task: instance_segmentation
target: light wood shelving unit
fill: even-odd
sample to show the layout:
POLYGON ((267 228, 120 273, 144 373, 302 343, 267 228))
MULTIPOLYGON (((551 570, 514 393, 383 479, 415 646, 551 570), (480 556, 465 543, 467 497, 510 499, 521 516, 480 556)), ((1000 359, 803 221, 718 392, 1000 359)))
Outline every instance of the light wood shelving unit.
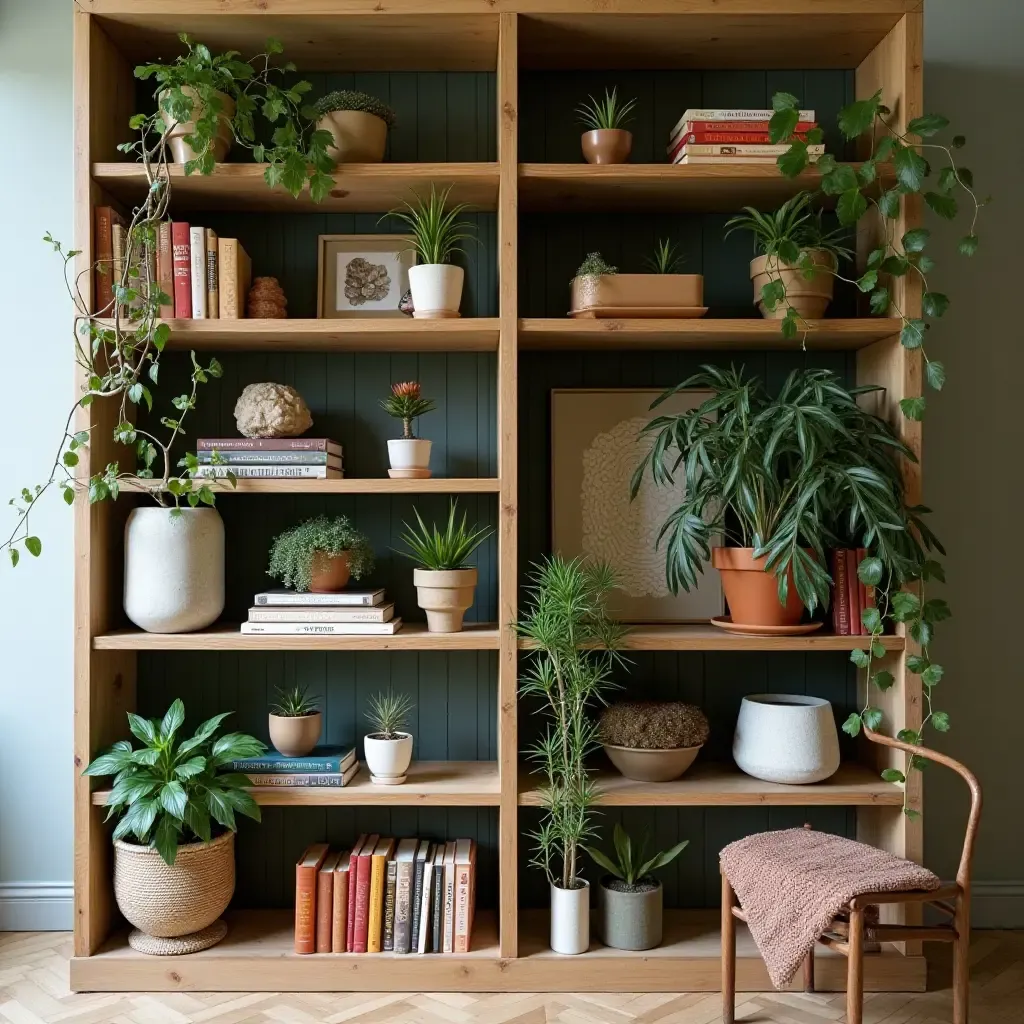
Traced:
MULTIPOLYGON (((141 176, 115 149, 135 108, 134 63, 176 52, 176 33, 185 30, 217 50, 258 51, 267 35, 276 35, 301 71, 482 71, 496 73, 496 163, 388 164, 339 168, 336 189, 322 207, 266 190, 258 165, 224 165, 210 179, 174 173, 173 202, 188 210, 379 212, 425 184, 454 184, 454 198, 497 215, 498 317, 457 321, 310 321, 171 322, 171 347, 244 352, 497 352, 497 471, 493 479, 244 481, 227 501, 261 501, 258 495, 494 493, 498 508, 497 624, 446 637, 410 625, 394 637, 243 637, 229 624, 194 634, 163 636, 122 629, 119 568, 123 507, 76 503, 75 762, 78 768, 124 733, 124 712, 135 709, 137 657, 149 651, 206 651, 496 651, 497 759, 485 762, 419 762, 406 786, 391 790, 362 782, 338 791, 253 790, 262 805, 490 807, 497 811, 497 911, 479 913, 470 955, 429 957, 376 955, 294 956, 289 912, 235 911, 226 941, 190 957, 149 958, 128 948, 112 895, 110 829, 102 823, 105 792, 80 775, 75 784, 75 933, 70 985, 77 990, 450 990, 455 991, 714 990, 719 982, 717 912, 670 912, 664 946, 637 955, 595 946, 579 957, 560 957, 546 948, 546 915, 520 908, 518 866, 525 857, 518 814, 538 802, 535 780, 520 776, 517 682, 518 505, 518 350, 762 350, 787 348, 774 324, 758 320, 576 321, 518 317, 518 212, 617 209, 730 212, 742 203, 776 203, 797 187, 765 168, 687 168, 519 163, 519 75, 524 69, 853 68, 858 97, 880 89, 902 124, 921 112, 921 0, 437 0, 78 0, 74 17, 76 243, 82 269, 92 262, 92 206, 138 199, 141 176)), ((602 801, 608 806, 855 807, 860 838, 920 861, 923 828, 900 813, 903 791, 878 780, 881 767, 903 767, 901 756, 865 750, 827 783, 808 787, 773 786, 712 764, 699 764, 679 782, 658 787, 602 776, 602 801)), ((921 392, 920 354, 901 348, 894 319, 820 321, 807 336, 807 349, 854 353, 857 382, 885 385, 876 405, 919 455, 920 427, 899 417, 898 400, 921 392)), ((866 639, 823 635, 778 639, 727 636, 710 626, 646 626, 632 630, 634 651, 849 651, 866 639)), ((883 641, 896 686, 877 698, 894 730, 920 724, 921 694, 905 663, 915 646, 902 634, 883 641)), ((925 987, 921 948, 908 944, 865 958, 868 989, 902 991, 925 987)), ((118 455, 110 438, 113 412, 97 404, 89 412, 97 430, 80 466, 84 477, 118 455)), ((740 937, 739 988, 766 989, 767 976, 748 939, 740 937)), ((892 284, 904 312, 920 315, 918 283, 909 276, 892 284)), ((844 972, 823 956, 817 974, 821 988, 843 988, 844 972)), ((905 468, 910 503, 920 499, 920 465, 905 468)), ((918 204, 907 199, 898 233, 919 221, 918 204)), ((911 800, 920 802, 920 775, 913 776, 911 800)))

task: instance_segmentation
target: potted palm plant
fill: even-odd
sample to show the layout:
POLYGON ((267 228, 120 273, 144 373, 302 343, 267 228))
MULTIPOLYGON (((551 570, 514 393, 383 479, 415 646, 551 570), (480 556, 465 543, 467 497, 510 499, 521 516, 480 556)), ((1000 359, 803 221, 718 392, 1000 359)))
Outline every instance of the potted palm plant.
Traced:
POLYGON ((314 749, 320 738, 322 726, 322 716, 317 698, 309 695, 307 687, 300 685, 277 689, 277 700, 271 707, 269 715, 269 735, 274 748, 285 757, 302 757, 314 749))
POLYGON ((517 632, 527 643, 526 668, 519 687, 524 695, 538 699, 541 712, 548 720, 547 730, 528 753, 545 779, 541 798, 547 814, 532 837, 537 847, 530 864, 544 871, 549 882, 551 899, 550 945, 554 951, 567 954, 583 953, 589 946, 589 883, 582 877, 581 846, 594 837, 591 810, 596 794, 585 760, 600 745, 597 727, 586 712, 594 705, 604 703, 612 685, 611 668, 621 659, 623 628, 608 616, 605 602, 616 581, 608 565, 564 559, 556 554, 535 565, 530 575, 526 615, 517 625, 517 632))
POLYGON ((461 250, 460 242, 469 237, 469 225, 458 219, 466 208, 466 204, 447 205, 452 185, 438 193, 432 184, 429 200, 418 196, 414 204, 408 202, 388 214, 405 222, 412 231, 412 246, 420 263, 409 268, 409 283, 412 294, 413 316, 417 318, 458 318, 464 281, 464 270, 450 261, 461 250))
POLYGON ((352 578, 359 580, 372 571, 374 563, 373 552, 365 536, 353 527, 347 517, 316 516, 276 536, 271 547, 268 574, 299 592, 332 593, 342 590, 352 578))
POLYGON ((632 148, 632 133, 623 128, 629 122, 637 100, 632 99, 620 104, 616 86, 609 91, 606 89, 603 100, 590 95, 577 109, 578 120, 588 128, 583 134, 580 140, 585 161, 592 164, 619 164, 627 161, 632 148))
POLYGON ((388 415, 403 422, 403 433, 401 439, 388 439, 389 477, 396 478, 424 479, 430 477, 429 461, 432 441, 414 436, 413 421, 419 417, 434 410, 436 406, 434 400, 423 397, 421 385, 415 381, 393 383, 390 395, 381 401, 381 406, 388 415))
POLYGON ((398 785, 405 782, 413 748, 413 735, 404 730, 414 705, 409 697, 389 691, 372 697, 365 715, 371 726, 371 732, 364 736, 364 754, 372 782, 383 785, 398 785))
POLYGON ((462 631, 465 613, 473 603, 479 570, 466 564, 470 556, 494 531, 489 527, 468 527, 465 512, 460 522, 456 520, 457 502, 452 501, 448 520, 443 532, 434 523, 428 528, 414 507, 417 525, 414 529, 407 524, 402 539, 408 550, 405 554, 415 562, 414 577, 419 607, 426 611, 428 632, 452 633, 462 631))
POLYGON ((127 714, 130 731, 143 745, 134 750, 130 740, 120 740, 90 763, 83 774, 92 777, 114 776, 114 784, 107 801, 107 820, 116 819, 112 835, 114 846, 114 894, 119 909, 135 930, 129 934, 129 944, 143 952, 166 954, 195 952, 221 941, 228 929, 219 919, 231 900, 235 885, 234 850, 237 812, 260 821, 260 809, 248 792, 249 777, 231 770, 231 761, 263 755, 266 746, 253 737, 239 733, 214 736, 228 713, 219 714, 202 723, 191 738, 179 742, 177 734, 185 719, 184 703, 177 698, 160 720, 127 714))
POLYGON ((379 99, 363 92, 351 90, 330 91, 313 105, 317 128, 330 133, 333 141, 326 149, 330 158, 338 163, 367 162, 381 162, 384 156, 388 130, 395 125, 395 112, 379 99))

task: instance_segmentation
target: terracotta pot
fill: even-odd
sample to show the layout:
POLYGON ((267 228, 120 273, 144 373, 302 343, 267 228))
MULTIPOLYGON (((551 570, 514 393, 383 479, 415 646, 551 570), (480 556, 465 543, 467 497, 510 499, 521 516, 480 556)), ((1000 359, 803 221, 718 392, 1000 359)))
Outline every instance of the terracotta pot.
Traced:
POLYGON ((593 164, 621 164, 627 161, 631 151, 633 137, 631 132, 621 129, 601 129, 584 132, 581 138, 582 151, 586 162, 593 164))
POLYGON ((269 713, 269 735, 274 748, 285 757, 301 757, 311 752, 319 741, 322 728, 322 713, 318 711, 304 716, 280 716, 269 713))
POLYGON ((413 738, 411 734, 402 732, 394 739, 386 739, 381 735, 371 734, 364 736, 364 755, 367 767, 371 775, 371 782, 383 785, 398 785, 405 782, 413 750, 413 738))
POLYGON ((663 932, 663 891, 661 883, 649 878, 642 881, 646 884, 630 892, 622 881, 606 874, 596 888, 596 920, 599 938, 606 946, 626 950, 647 950, 661 945, 663 932))
POLYGON ((827 271, 835 268, 834 258, 830 253, 820 250, 809 250, 814 266, 824 268, 808 278, 798 266, 778 261, 777 257, 759 256, 750 262, 750 276, 753 282, 754 300, 764 317, 770 319, 783 319, 789 306, 793 307, 800 316, 810 319, 819 318, 823 316, 833 296, 834 276, 827 271), (762 287, 774 280, 781 280, 786 288, 786 300, 778 304, 774 311, 767 310, 761 300, 762 287))
POLYGON ((338 163, 354 163, 359 162, 374 163, 383 161, 387 137, 387 123, 378 116, 362 111, 340 110, 327 113, 317 123, 317 129, 331 132, 335 143, 327 148, 328 155, 338 163))
POLYGON ((332 556, 322 551, 316 551, 313 555, 311 569, 312 582, 310 588, 311 593, 333 593, 341 590, 348 584, 350 577, 350 568, 348 551, 344 551, 332 556))
POLYGON ((653 782, 666 782, 675 780, 682 776, 695 760, 702 746, 661 749, 633 748, 604 744, 604 749, 612 763, 624 777, 638 781, 653 782))
POLYGON ((477 568, 437 571, 416 568, 414 572, 414 583, 417 589, 418 606, 426 611, 428 632, 452 633, 462 631, 464 614, 473 603, 478 576, 477 568))
POLYGON ((787 602, 784 607, 779 601, 776 575, 765 571, 766 557, 754 558, 753 548, 715 547, 712 551, 712 564, 719 572, 733 623, 754 626, 790 626, 799 624, 804 608, 796 591, 790 570, 787 602))
POLYGON ((703 276, 692 274, 606 274, 574 277, 571 284, 571 312, 585 310, 590 316, 629 317, 664 317, 669 310, 703 308, 703 276))
MULTIPOLYGON (((165 125, 171 126, 167 133, 168 144, 175 162, 183 164, 196 158, 196 154, 192 147, 185 141, 185 136, 190 135, 195 129, 195 120, 202 116, 201 106, 194 89, 184 85, 182 92, 193 99, 193 120, 188 122, 179 122, 175 124, 172 118, 161 109, 160 115, 165 125)), ((226 157, 234 140, 230 122, 236 112, 236 105, 234 99, 226 93, 218 92, 221 105, 218 115, 218 124, 217 131, 212 147, 215 160, 221 163, 226 157)))

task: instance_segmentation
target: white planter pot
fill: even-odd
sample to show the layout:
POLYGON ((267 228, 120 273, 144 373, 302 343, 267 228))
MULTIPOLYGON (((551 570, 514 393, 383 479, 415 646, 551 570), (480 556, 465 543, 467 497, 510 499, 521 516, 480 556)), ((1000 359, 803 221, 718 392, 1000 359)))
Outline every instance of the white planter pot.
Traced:
POLYGON ((766 781, 787 784, 807 784, 826 780, 838 770, 840 762, 839 742, 831 704, 825 699, 796 695, 762 694, 745 697, 742 701, 733 742, 733 757, 739 768, 747 774, 766 781))
POLYGON ((184 508, 179 516, 172 516, 170 508, 140 507, 130 511, 125 528, 124 610, 130 620, 144 630, 159 633, 178 633, 202 629, 215 621, 224 609, 225 563, 225 538, 223 522, 217 511, 209 508, 184 508))
POLYGON ((589 907, 590 887, 588 882, 582 880, 582 888, 570 890, 551 885, 550 947, 557 953, 576 955, 584 952, 589 948, 590 926, 590 911, 589 907))
POLYGON ((461 267, 449 264, 421 264, 410 267, 408 272, 415 318, 450 318, 460 316, 459 310, 464 282, 464 272, 461 267))
POLYGON ((473 604, 478 576, 477 568, 450 570, 427 570, 416 568, 413 574, 413 582, 417 589, 417 600, 419 607, 425 610, 427 617, 428 632, 445 633, 460 632, 463 627, 464 614, 473 604))
POLYGON ((413 750, 413 736, 408 733, 399 733, 397 739, 381 739, 368 734, 364 738, 364 756, 373 783, 388 785, 398 785, 405 782, 413 750))
POLYGON ((390 467, 394 470, 403 472, 413 470, 423 471, 428 470, 432 441, 424 439, 393 439, 387 441, 390 467))

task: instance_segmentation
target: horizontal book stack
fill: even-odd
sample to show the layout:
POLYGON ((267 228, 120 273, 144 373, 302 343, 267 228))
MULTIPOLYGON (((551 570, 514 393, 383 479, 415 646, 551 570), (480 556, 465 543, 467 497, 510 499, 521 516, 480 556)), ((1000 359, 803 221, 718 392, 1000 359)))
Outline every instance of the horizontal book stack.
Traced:
POLYGON ((303 757, 287 757, 273 751, 259 757, 233 760, 231 764, 231 770, 248 776, 253 786, 266 787, 343 787, 349 784, 359 771, 359 765, 353 748, 320 746, 303 757))
POLYGON ((862 616, 864 609, 875 606, 874 588, 860 582, 857 571, 859 564, 868 555, 865 548, 853 549, 838 549, 832 552, 831 574, 833 579, 832 624, 836 635, 869 635, 871 631, 863 625, 862 616))
POLYGON ((360 591, 348 589, 332 593, 304 593, 281 589, 256 594, 254 606, 249 609, 248 620, 241 624, 241 633, 255 635, 392 635, 400 631, 403 619, 394 616, 394 604, 386 601, 384 589, 360 591))
POLYGON ((471 948, 475 905, 476 845, 470 838, 436 843, 422 838, 396 839, 362 834, 351 849, 337 850, 322 843, 309 846, 296 866, 295 953, 468 953, 471 948))
MULTIPOLYGON (((769 137, 769 124, 773 110, 715 109, 690 109, 686 110, 671 132, 667 150, 670 162, 677 164, 771 164, 789 149, 789 143, 771 144, 769 137)), ((794 134, 801 139, 806 139, 807 133, 817 127, 814 110, 801 110, 794 134)), ((813 163, 825 152, 823 144, 808 145, 808 156, 813 163)))
POLYGON ((231 474, 238 478, 274 478, 343 479, 343 451, 341 445, 329 438, 292 438, 245 438, 199 439, 197 443, 197 455, 200 465, 198 473, 202 476, 224 478, 231 474))

